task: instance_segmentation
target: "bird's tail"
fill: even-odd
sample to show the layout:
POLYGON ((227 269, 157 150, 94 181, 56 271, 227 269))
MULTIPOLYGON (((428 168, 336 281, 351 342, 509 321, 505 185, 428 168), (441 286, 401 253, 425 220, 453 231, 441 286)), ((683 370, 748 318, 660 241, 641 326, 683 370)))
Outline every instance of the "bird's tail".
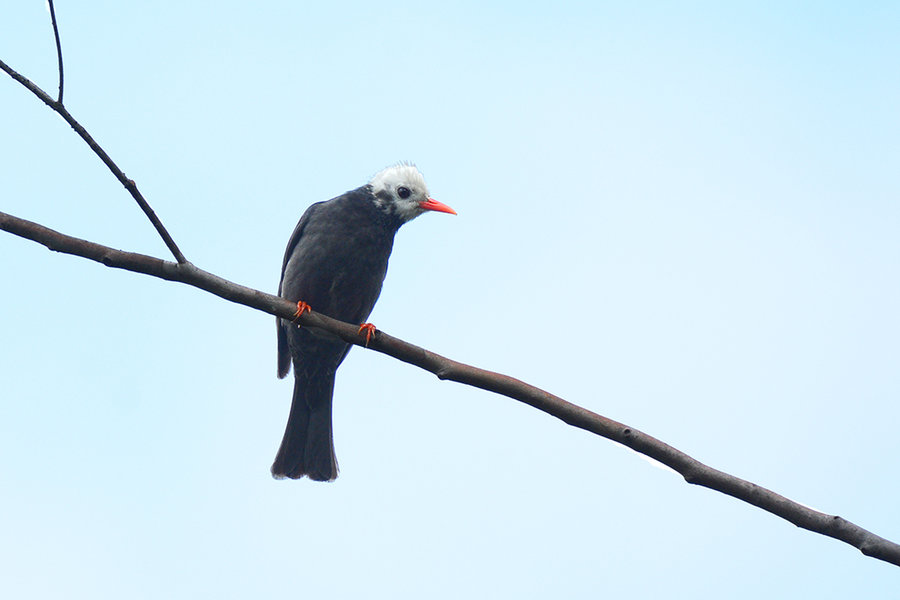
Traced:
POLYGON ((332 423, 332 399, 335 376, 333 372, 309 374, 295 368, 295 379, 293 397, 290 413, 283 439, 271 469, 272 475, 276 478, 285 478, 298 479, 305 476, 317 481, 332 481, 338 476, 338 467, 334 451, 332 423))

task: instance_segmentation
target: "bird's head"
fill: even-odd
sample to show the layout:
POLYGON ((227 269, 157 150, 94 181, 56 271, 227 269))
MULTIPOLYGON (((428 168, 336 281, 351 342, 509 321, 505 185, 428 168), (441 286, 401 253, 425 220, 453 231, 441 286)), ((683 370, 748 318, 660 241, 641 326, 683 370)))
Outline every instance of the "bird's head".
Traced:
POLYGON ((433 211, 456 214, 452 208, 430 197, 423 176, 414 165, 407 164, 399 164, 385 169, 376 174, 369 183, 377 206, 388 213, 397 217, 402 222, 406 222, 428 211, 433 211))

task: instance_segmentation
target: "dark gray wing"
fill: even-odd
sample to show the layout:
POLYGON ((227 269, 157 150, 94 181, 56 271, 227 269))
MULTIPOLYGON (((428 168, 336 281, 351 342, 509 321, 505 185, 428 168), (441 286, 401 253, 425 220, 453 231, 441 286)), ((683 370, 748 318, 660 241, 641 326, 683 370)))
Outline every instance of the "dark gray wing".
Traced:
MULTIPOLYGON (((323 203, 319 202, 310 206, 305 212, 297 223, 286 248, 278 288, 278 295, 281 296, 285 271, 287 265, 292 254, 303 234, 305 228, 318 208, 323 203)), ((291 365, 291 354, 288 346, 287 335, 280 318, 276 318, 277 334, 277 373, 279 378, 284 378, 289 372, 291 365)))

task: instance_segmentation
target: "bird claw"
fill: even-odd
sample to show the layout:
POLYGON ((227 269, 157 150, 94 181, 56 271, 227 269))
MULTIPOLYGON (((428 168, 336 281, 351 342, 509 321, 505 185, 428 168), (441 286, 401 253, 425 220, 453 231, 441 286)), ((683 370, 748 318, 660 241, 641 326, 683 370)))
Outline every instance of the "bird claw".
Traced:
POLYGON ((294 315, 294 323, 301 317, 304 312, 311 312, 311 308, 309 304, 301 300, 297 302, 297 310, 294 315))
POLYGON ((375 325, 370 323, 364 323, 359 326, 358 334, 362 336, 365 331, 365 347, 367 347, 371 339, 375 334, 377 330, 375 325))

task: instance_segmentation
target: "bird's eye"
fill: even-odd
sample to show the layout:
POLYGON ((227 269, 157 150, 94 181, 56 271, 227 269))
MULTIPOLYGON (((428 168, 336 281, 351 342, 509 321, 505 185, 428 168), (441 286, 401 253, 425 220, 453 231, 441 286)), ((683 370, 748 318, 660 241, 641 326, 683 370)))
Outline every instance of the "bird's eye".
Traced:
POLYGON ((409 188, 405 187, 400 187, 396 190, 398 195, 401 199, 405 199, 408 198, 411 194, 411 192, 409 188))

